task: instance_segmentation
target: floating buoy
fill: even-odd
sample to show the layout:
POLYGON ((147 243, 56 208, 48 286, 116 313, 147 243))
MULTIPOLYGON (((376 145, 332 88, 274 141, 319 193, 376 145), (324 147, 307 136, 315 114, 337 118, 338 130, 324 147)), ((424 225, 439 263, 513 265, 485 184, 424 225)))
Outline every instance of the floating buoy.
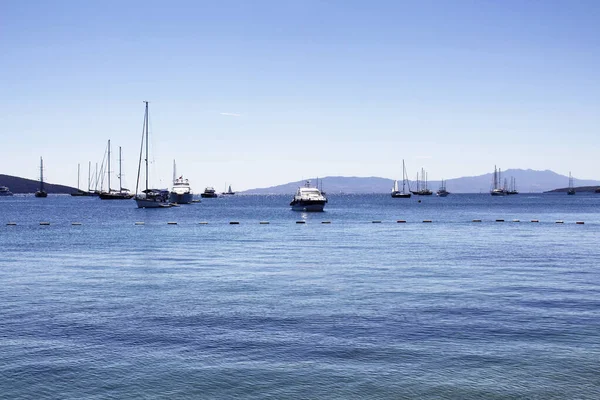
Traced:
POLYGON ((383 221, 379 220, 376 220, 372 221, 372 223, 380 223, 383 221))
POLYGON ((79 226, 83 224, 80 222, 72 222, 73 227, 74 226, 79 226))
POLYGON ((432 220, 423 220, 423 223, 432 223, 432 220))
POLYGON ((530 221, 533 223, 538 223, 539 221, 540 220, 534 219, 530 221))
POLYGON ((503 219, 496 219, 496 222, 505 222, 505 220, 503 219))
POLYGON ((135 222, 135 225, 145 225, 145 222, 135 222))
POLYGON ((320 223, 325 224, 331 224, 331 221, 323 221, 320 223))
POLYGON ((209 223, 205 221, 203 221, 198 223, 201 225, 206 225, 209 223))
POLYGON ((397 223, 406 223, 406 220, 397 220, 397 223))
POLYGON ((241 224, 237 221, 232 221, 228 223, 231 225, 237 225, 241 224))
POLYGON ((421 203, 421 200, 418 200, 418 203, 421 203))
POLYGON ((562 224, 565 222, 561 220, 559 220, 555 222, 557 223, 555 224, 562 224))
POLYGON ((584 221, 577 221, 576 224, 583 225, 584 223, 584 221))
POLYGON ((305 224, 305 221, 296 221, 296 224, 305 224))
POLYGON ((43 225, 46 226, 50 225, 50 222, 40 222, 39 225, 43 225))
POLYGON ((167 222, 168 225, 177 225, 177 222, 167 222))
POLYGON ((483 221, 480 219, 475 219, 471 221, 474 222, 478 222, 479 223, 483 221))
POLYGON ((259 224, 266 225, 264 224, 269 224, 269 222, 267 221, 260 221, 259 224))
POLYGON ((520 222, 520 220, 518 219, 513 219, 513 222, 520 222))
POLYGON ((15 226, 18 224, 15 222, 9 222, 5 225, 10 226, 15 226))

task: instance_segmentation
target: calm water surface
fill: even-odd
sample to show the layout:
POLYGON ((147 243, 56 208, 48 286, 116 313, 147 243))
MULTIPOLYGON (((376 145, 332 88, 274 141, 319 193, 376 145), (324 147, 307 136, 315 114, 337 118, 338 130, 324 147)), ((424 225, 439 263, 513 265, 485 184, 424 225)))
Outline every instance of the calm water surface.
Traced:
POLYGON ((323 398, 434 399, 600 399, 600 195, 578 195, 522 195, 500 198, 483 195, 452 195, 447 198, 395 199, 382 195, 331 196, 325 213, 308 214, 289 211, 290 196, 233 196, 165 210, 139 210, 133 201, 105 201, 64 196, 0 198, 0 398, 64 399, 151 398, 319 399, 323 398))

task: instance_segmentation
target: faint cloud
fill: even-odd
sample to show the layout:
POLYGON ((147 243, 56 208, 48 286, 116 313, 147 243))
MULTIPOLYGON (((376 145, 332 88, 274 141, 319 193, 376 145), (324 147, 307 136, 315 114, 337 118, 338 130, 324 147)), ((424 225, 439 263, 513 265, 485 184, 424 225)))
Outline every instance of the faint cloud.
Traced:
POLYGON ((225 112, 221 112, 218 114, 225 116, 237 117, 241 117, 242 114, 238 113, 225 112))

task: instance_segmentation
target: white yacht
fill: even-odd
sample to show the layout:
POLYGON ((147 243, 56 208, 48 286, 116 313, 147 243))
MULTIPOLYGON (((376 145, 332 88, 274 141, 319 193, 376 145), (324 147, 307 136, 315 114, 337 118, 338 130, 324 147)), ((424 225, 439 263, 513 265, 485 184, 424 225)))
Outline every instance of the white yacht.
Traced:
POLYGON ((13 194, 14 193, 10 192, 9 188, 5 186, 0 186, 0 196, 12 196, 13 194))
POLYGON ((325 205, 328 201, 318 188, 310 187, 310 181, 307 180, 304 187, 299 187, 290 205, 294 211, 307 211, 322 212, 325 205))
POLYGON ((193 199, 193 193, 190 187, 188 179, 184 179, 182 175, 174 180, 172 189, 170 193, 170 202, 180 204, 190 204, 193 199))

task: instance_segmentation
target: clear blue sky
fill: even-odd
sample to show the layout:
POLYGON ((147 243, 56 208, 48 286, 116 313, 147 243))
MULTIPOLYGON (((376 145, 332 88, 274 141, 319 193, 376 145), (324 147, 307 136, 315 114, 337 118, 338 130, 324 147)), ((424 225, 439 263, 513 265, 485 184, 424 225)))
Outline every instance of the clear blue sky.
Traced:
POLYGON ((430 180, 491 172, 493 167, 547 169, 581 178, 600 179, 600 2, 596 1, 178 1, 5 1, 0 1, 0 173, 37 178, 39 155, 44 157, 48 182, 76 185, 78 163, 82 163, 82 185, 87 176, 87 161, 101 162, 107 139, 123 147, 126 182, 134 188, 143 117, 143 100, 151 101, 150 107, 155 183, 164 187, 170 184, 173 158, 177 160, 178 171, 189 178, 196 193, 209 185, 222 189, 227 181, 237 190, 274 185, 313 176, 377 176, 401 179, 401 161, 404 157, 411 177, 422 167, 428 170, 430 180))

